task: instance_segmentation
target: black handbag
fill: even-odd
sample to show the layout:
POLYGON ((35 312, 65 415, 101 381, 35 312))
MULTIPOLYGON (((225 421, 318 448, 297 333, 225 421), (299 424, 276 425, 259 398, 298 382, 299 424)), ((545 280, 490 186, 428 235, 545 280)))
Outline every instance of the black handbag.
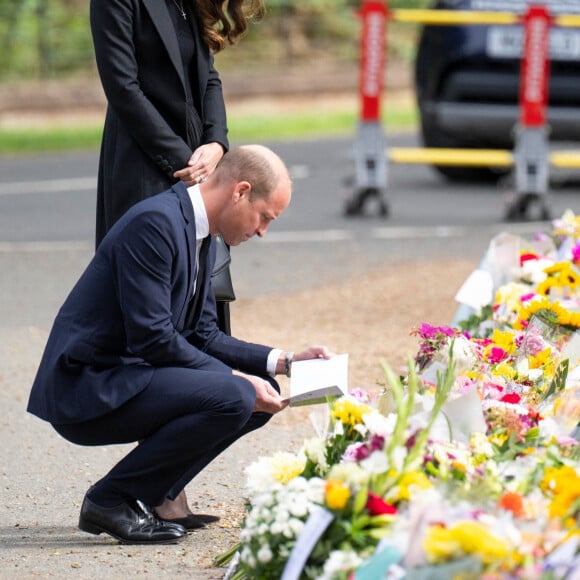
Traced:
POLYGON ((211 284, 217 302, 231 302, 236 300, 229 268, 231 260, 229 249, 221 236, 217 234, 216 239, 216 261, 211 276, 211 284))

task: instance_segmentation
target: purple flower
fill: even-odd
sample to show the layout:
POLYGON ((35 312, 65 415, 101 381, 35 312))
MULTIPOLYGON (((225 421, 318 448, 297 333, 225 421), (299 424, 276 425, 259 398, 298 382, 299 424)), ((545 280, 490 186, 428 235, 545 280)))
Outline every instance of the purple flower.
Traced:
POLYGON ((353 443, 347 447, 342 457, 342 462, 357 462, 361 461, 366 458, 370 455, 370 451, 364 443, 353 443))
POLYGON ((357 387, 350 390, 349 394, 357 401, 362 403, 367 404, 371 402, 371 397, 370 393, 365 390, 361 388, 357 387))

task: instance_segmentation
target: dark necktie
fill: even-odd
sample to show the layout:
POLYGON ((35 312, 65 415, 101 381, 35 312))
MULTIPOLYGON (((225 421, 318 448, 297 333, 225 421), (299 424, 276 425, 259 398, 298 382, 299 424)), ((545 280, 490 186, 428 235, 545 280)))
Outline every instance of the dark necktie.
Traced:
POLYGON ((197 276, 194 295, 192 297, 189 303, 185 324, 185 329, 192 329, 194 325, 194 321, 198 318, 201 307, 202 298, 205 292, 205 275, 207 264, 207 256, 211 241, 211 235, 203 239, 199 255, 197 271, 197 276))

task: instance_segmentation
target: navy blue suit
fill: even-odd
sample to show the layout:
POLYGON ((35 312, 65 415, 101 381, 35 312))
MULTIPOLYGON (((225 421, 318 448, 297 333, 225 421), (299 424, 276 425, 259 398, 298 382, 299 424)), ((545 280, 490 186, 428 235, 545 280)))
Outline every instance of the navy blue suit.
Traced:
POLYGON ((134 205, 112 228, 56 316, 30 395, 28 411, 51 423, 67 440, 84 445, 142 442, 102 480, 121 495, 158 506, 166 497, 175 497, 191 479, 220 452, 245 433, 264 424, 271 415, 253 412, 256 394, 250 381, 232 374, 232 369, 263 376, 277 388, 276 382, 265 374, 270 347, 241 341, 218 330, 215 302, 211 288, 211 273, 215 257, 215 240, 210 243, 206 264, 200 258, 197 307, 190 328, 185 326, 194 286, 196 237, 193 208, 185 186, 180 182, 171 189, 134 205))

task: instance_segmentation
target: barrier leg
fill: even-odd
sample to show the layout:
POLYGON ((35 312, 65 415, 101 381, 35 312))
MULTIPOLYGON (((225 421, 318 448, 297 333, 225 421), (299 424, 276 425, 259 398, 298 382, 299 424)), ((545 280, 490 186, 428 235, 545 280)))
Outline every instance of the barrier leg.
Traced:
POLYGON ((531 129, 527 128, 519 128, 514 152, 515 168, 515 197, 507 204, 506 219, 510 221, 533 220, 539 220, 543 221, 551 219, 548 204, 549 168, 549 150, 546 128, 531 129))
POLYGON ((364 213, 367 202, 375 201, 379 215, 386 217, 389 212, 385 194, 387 183, 387 166, 385 150, 386 146, 386 139, 380 122, 369 122, 361 121, 358 125, 354 148, 355 176, 354 191, 351 199, 347 201, 344 213, 348 216, 360 215, 364 213))

